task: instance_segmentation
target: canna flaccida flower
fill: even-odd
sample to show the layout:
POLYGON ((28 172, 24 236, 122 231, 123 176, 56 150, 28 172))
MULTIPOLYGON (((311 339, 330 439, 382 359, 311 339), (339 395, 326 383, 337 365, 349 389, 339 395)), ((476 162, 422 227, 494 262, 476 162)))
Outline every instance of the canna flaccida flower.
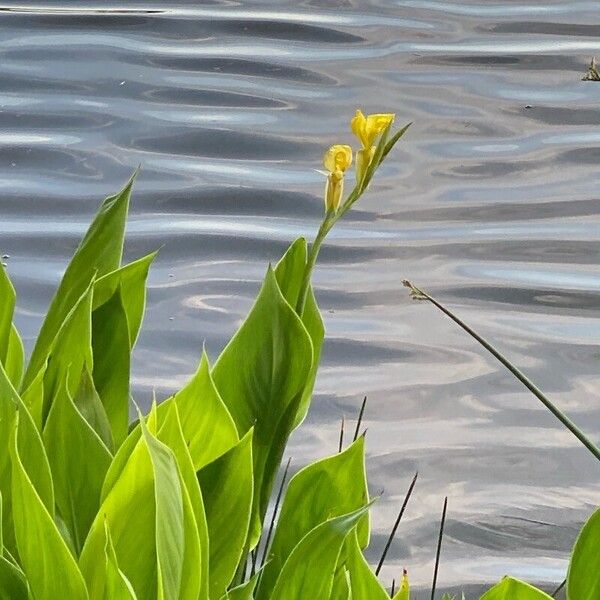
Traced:
POLYGON ((336 213, 340 205, 343 192, 343 185, 344 173, 350 166, 352 162, 352 150, 349 145, 332 145, 326 152, 323 161, 325 167, 329 173, 326 184, 325 195, 325 207, 326 213, 336 213))
POLYGON ((375 143, 378 137, 395 119, 395 114, 391 113, 378 113, 365 116, 361 110, 357 110, 351 122, 351 129, 361 142, 362 148, 357 151, 356 162, 356 174, 357 182, 360 183, 363 179, 367 169, 373 158, 376 148, 375 143))

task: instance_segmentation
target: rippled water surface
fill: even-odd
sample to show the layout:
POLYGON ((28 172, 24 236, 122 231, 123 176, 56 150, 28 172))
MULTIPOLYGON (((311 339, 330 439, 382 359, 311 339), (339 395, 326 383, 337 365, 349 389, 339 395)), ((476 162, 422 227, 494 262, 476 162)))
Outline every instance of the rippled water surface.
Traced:
POLYGON ((293 236, 314 234, 322 211, 320 157, 327 144, 351 141, 347 123, 357 106, 372 111, 397 111, 400 123, 415 121, 368 195, 334 233, 314 277, 329 336, 312 412, 291 446, 295 467, 336 449, 341 416, 354 417, 364 393, 369 397, 366 418, 371 489, 384 494, 374 510, 373 561, 377 558, 412 475, 418 468, 420 480, 383 574, 388 582, 406 565, 416 586, 429 585, 443 496, 449 496, 449 517, 442 559, 441 588, 494 581, 506 572, 550 585, 562 580, 576 530, 600 499, 599 466, 551 416, 452 323, 426 304, 411 302, 400 283, 407 276, 451 306, 517 362, 596 440, 600 438, 600 124, 600 84, 580 80, 593 53, 600 53, 600 9, 597 1, 447 1, 177 2, 141 0, 112 9, 88 3, 5 5, 0 14, 0 246, 21 299, 18 321, 29 347, 62 270, 102 197, 116 190, 139 163, 143 168, 135 191, 126 252, 130 259, 164 245, 151 275, 148 312, 132 375, 137 397, 147 403, 153 388, 165 395, 193 372, 204 340, 213 360, 249 308, 269 260, 276 260, 293 236))

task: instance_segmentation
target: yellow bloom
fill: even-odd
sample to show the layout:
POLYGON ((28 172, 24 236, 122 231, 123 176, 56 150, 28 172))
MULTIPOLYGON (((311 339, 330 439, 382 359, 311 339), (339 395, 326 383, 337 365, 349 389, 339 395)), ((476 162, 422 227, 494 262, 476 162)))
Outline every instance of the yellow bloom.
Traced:
POLYGON ((378 113, 365 116, 361 110, 357 110, 355 115, 351 122, 351 130, 359 139, 364 149, 369 149, 375 142, 376 138, 395 120, 395 114, 391 113, 378 113))
POLYGON ((352 150, 350 146, 344 145, 333 145, 327 151, 324 156, 323 162, 325 167, 329 172, 327 179, 325 193, 325 206, 326 212, 337 212, 341 202, 343 191, 343 182, 344 172, 350 167, 352 160, 352 150))
POLYGON ((393 600, 410 600, 410 590, 407 572, 408 571, 404 570, 402 579, 400 587, 397 593, 394 595, 393 600))
POLYGON ((323 161, 325 168, 332 173, 338 170, 343 172, 349 168, 352 162, 352 150, 350 146, 337 144, 330 147, 325 153, 323 161))
POLYGON ((364 148, 357 151, 356 156, 356 177, 357 183, 361 183, 363 179, 367 169, 372 160, 376 150, 376 146, 372 146, 369 150, 364 148))

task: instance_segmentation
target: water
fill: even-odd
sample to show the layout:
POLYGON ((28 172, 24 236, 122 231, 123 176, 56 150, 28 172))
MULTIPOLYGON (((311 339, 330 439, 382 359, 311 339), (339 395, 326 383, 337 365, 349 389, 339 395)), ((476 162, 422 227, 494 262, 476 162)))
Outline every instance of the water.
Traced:
POLYGON ((491 582, 507 572, 549 585, 561 581, 578 527, 599 501, 598 465, 548 413, 453 324, 427 304, 411 302, 399 282, 407 276, 448 304, 516 361, 597 441, 600 437, 600 277, 598 273, 600 230, 600 84, 580 81, 592 54, 600 54, 599 10, 597 1, 514 2, 426 1, 243 3, 161 2, 121 3, 119 9, 94 10, 90 3, 48 4, 0 12, 0 246, 19 293, 18 323, 29 347, 66 261, 101 198, 117 189, 139 163, 144 167, 135 190, 126 256, 133 259, 164 244, 150 278, 148 313, 132 367, 136 397, 147 402, 153 388, 162 396, 183 383, 194 369, 204 341, 213 360, 250 307, 268 260, 276 260, 293 236, 314 234, 322 209, 321 153, 330 143, 351 141, 347 123, 357 106, 372 111, 397 111, 399 123, 415 122, 367 196, 335 232, 324 251, 314 279, 329 334, 312 413, 291 444, 295 467, 336 450, 341 415, 354 415, 366 393, 371 489, 385 493, 374 509, 373 561, 377 558, 413 472, 419 469, 419 482, 383 575, 388 582, 406 565, 416 586, 429 585, 442 498, 449 495, 449 515, 439 584, 442 588, 491 582))

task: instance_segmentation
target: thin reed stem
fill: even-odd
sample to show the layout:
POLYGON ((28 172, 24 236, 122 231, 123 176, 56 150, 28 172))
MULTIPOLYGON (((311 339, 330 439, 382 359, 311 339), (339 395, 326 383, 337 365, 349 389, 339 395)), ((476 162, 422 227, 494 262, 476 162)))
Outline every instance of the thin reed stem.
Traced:
POLYGON ((339 441, 338 449, 338 453, 341 453, 343 449, 344 436, 345 430, 345 419, 344 414, 342 417, 340 430, 339 441))
POLYGON ((553 415, 584 445, 597 460, 600 460, 600 448, 593 443, 569 417, 564 414, 523 372, 514 365, 502 354, 469 326, 447 308, 438 301, 425 292, 416 287, 408 281, 404 281, 403 284, 410 289, 414 298, 427 300, 450 318, 478 342, 514 375, 528 390, 532 392, 553 415))
POLYGON ((416 483, 418 476, 418 472, 416 472, 407 491, 402 505, 393 527, 391 531, 378 564, 375 572, 378 576, 385 561, 385 560, 402 518, 416 483))
POLYGON ((560 585, 556 588, 552 594, 551 593, 552 598, 556 598, 557 594, 566 586, 567 581, 565 578, 560 585))
POLYGON ((359 434, 359 432, 362 422, 367 401, 367 396, 365 395, 363 399, 359 413, 357 422, 353 439, 353 441, 357 441, 359 434))
POLYGON ((436 552, 436 556, 434 568, 432 587, 431 600, 435 600, 435 594, 436 590, 439 567, 441 552, 442 543, 444 532, 448 501, 447 496, 444 501, 441 521, 436 552))

